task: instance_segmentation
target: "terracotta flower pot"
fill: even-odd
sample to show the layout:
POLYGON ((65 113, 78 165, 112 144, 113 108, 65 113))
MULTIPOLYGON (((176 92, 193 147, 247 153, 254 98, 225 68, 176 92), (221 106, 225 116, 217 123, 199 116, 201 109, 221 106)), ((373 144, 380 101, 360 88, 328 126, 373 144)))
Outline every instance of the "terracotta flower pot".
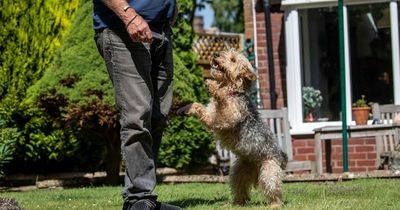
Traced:
POLYGON ((368 121, 369 113, 371 109, 370 107, 353 107, 352 109, 353 117, 356 123, 356 125, 366 125, 368 121))

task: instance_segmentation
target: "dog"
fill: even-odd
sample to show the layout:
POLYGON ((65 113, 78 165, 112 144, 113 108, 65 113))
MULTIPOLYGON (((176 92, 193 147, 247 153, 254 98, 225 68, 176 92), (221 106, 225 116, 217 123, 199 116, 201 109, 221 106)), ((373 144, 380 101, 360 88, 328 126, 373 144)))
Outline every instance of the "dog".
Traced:
POLYGON ((177 113, 191 115, 197 117, 215 136, 220 142, 222 146, 232 151, 238 157, 233 165, 230 172, 230 185, 233 196, 233 203, 237 205, 245 205, 250 199, 250 191, 252 186, 259 186, 270 203, 270 207, 274 208, 279 207, 282 203, 282 191, 281 187, 285 169, 287 162, 287 156, 279 147, 276 138, 272 132, 260 118, 256 108, 252 103, 248 94, 252 84, 256 77, 252 66, 246 57, 240 53, 234 50, 227 50, 213 55, 211 62, 210 79, 206 80, 206 84, 210 97, 210 102, 205 106, 199 103, 192 103, 178 109, 177 113))

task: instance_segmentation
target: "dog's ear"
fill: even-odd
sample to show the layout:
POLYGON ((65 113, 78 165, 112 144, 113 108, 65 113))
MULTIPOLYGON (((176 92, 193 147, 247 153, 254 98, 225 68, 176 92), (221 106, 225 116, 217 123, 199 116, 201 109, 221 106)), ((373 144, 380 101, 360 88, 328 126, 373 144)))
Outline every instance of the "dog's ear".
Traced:
POLYGON ((243 78, 247 79, 249 81, 254 81, 256 80, 256 76, 253 72, 246 70, 242 73, 243 78))

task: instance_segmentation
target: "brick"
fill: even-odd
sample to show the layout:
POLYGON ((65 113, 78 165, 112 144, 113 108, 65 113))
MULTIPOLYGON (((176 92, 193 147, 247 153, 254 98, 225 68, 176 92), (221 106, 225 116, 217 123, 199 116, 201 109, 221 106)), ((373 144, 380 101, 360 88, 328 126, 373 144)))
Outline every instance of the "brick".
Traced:
POLYGON ((358 152, 370 152, 375 150, 375 147, 373 146, 357 146, 356 148, 355 146, 355 151, 358 152))
POLYGON ((365 153, 352 153, 350 154, 349 154, 348 158, 352 160, 361 160, 359 159, 365 160, 367 157, 365 153))
POLYGON ((299 140, 294 140, 292 144, 293 147, 306 147, 307 145, 307 141, 299 140))
POLYGON ((348 142, 348 144, 355 145, 364 145, 364 141, 361 139, 350 139, 348 142))
POLYGON ((315 146, 315 141, 313 140, 306 140, 308 146, 313 147, 315 146))
POLYGON ((334 153, 342 153, 342 147, 334 147, 334 149, 333 147, 331 151, 334 153))
POLYGON ((341 153, 333 153, 331 156, 332 160, 341 160, 343 156, 341 153))
POLYGON ((314 153, 314 149, 312 148, 303 148, 299 147, 301 148, 296 148, 298 154, 303 154, 314 153))
POLYGON ((332 171, 334 173, 342 173, 343 171, 343 169, 341 168, 333 168, 332 171))
POLYGON ((316 155, 314 154, 310 154, 308 155, 307 156, 307 160, 314 161, 316 160, 316 155))
POLYGON ((349 168, 349 171, 354 172, 361 172, 366 171, 366 168, 364 167, 353 167, 349 168))
POLYGON ((307 155, 303 154, 297 154, 293 156, 294 159, 300 161, 308 160, 307 155))
POLYGON ((376 163, 375 160, 360 160, 356 161, 357 166, 375 166, 376 163))
POLYGON ((375 153, 367 153, 367 159, 376 159, 377 158, 377 154, 375 153))
POLYGON ((369 144, 376 145, 376 140, 374 139, 366 139, 365 142, 365 144, 369 144))
POLYGON ((348 146, 348 152, 351 153, 355 152, 355 147, 353 146, 348 146))
POLYGON ((336 140, 332 140, 331 143, 332 146, 337 145, 342 145, 342 141, 336 140))

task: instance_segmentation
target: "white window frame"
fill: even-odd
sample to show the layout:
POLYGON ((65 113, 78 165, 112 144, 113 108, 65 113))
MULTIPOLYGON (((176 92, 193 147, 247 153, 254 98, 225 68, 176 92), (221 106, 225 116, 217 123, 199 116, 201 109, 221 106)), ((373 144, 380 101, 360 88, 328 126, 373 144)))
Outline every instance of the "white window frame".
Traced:
MULTIPOLYGON (((285 12, 285 30, 286 52, 286 60, 287 102, 292 135, 312 134, 314 129, 324 126, 331 125, 341 125, 341 121, 304 123, 303 118, 301 83, 301 73, 302 69, 301 60, 302 57, 300 27, 298 10, 303 9, 333 6, 337 6, 337 1, 329 0, 282 0, 282 8, 285 12)), ((345 0, 343 8, 344 18, 345 51, 346 83, 346 101, 347 123, 350 125, 354 124, 351 114, 351 82, 350 74, 351 70, 349 48, 349 39, 347 6, 357 4, 382 3, 386 2, 390 4, 392 57, 394 93, 394 100, 396 104, 400 104, 400 52, 398 14, 398 0, 345 0)))

